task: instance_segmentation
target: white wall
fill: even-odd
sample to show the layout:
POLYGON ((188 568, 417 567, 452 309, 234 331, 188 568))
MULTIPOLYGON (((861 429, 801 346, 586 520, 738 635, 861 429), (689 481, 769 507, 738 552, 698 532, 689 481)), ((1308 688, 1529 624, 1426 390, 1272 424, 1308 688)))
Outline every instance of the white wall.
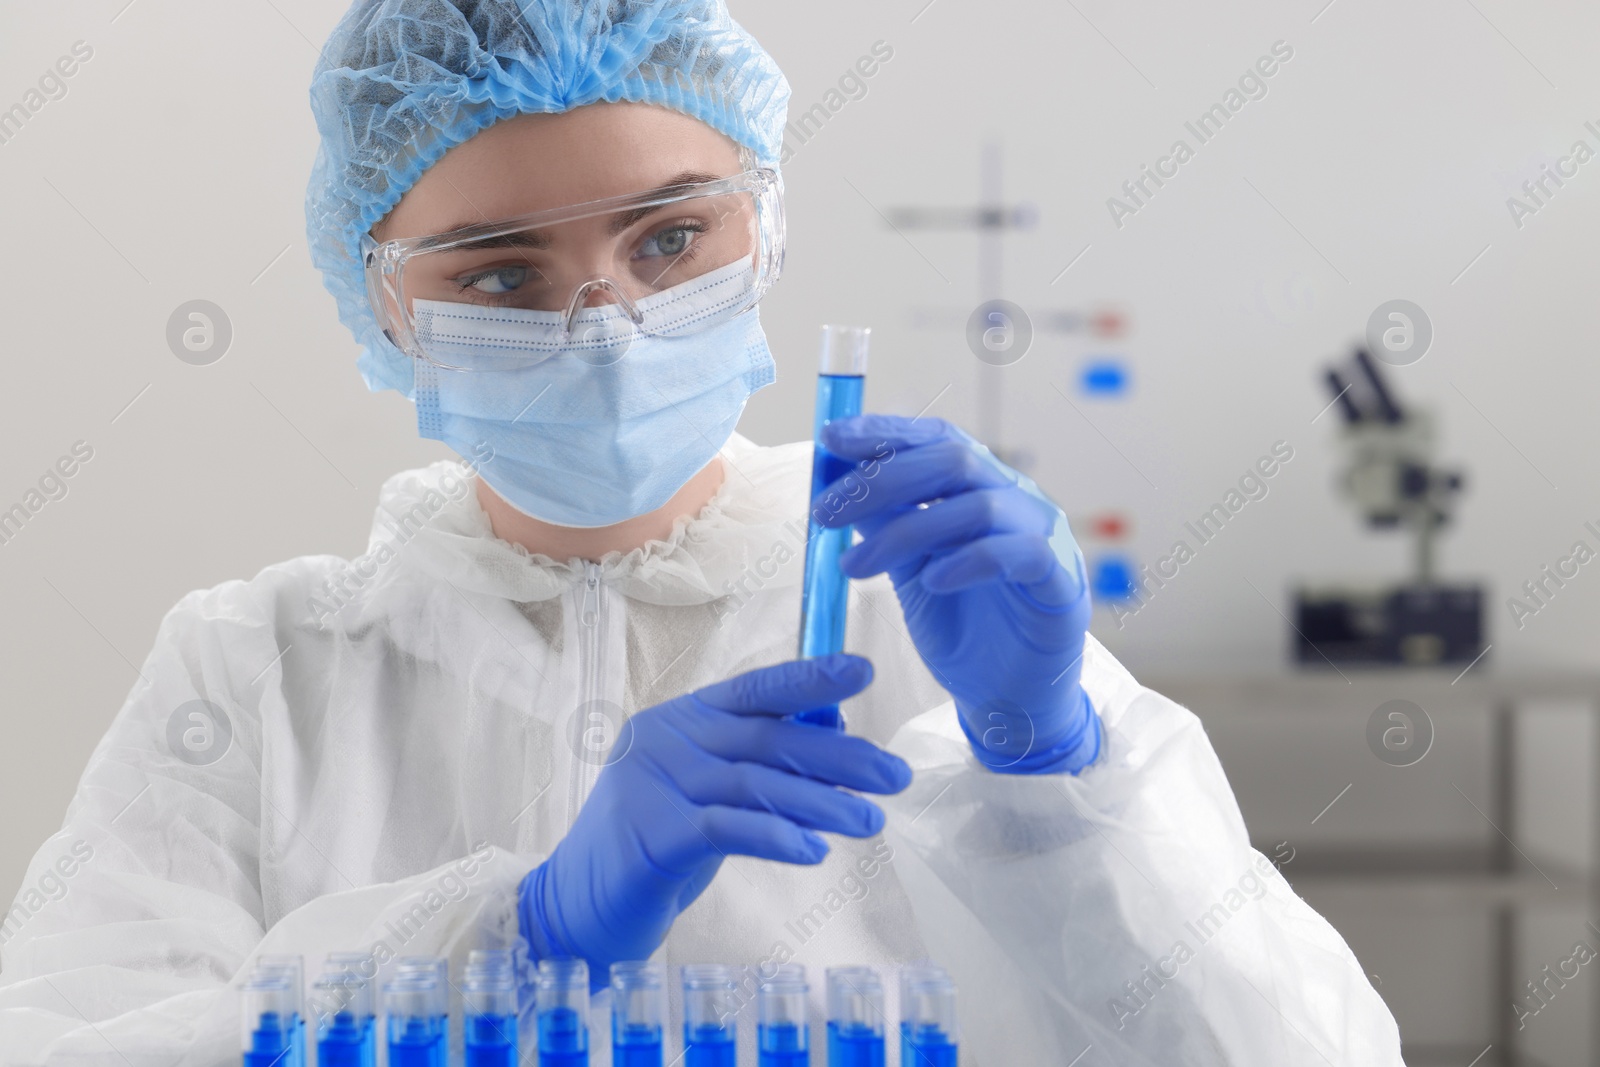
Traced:
MULTIPOLYGON (((1519 230, 1505 199, 1581 137, 1600 150, 1594 50, 1600 11, 1582 3, 1298 1, 1216 4, 938 0, 736 4, 735 10, 790 74, 797 110, 811 107, 880 39, 895 55, 789 164, 789 272, 763 311, 783 380, 751 403, 742 430, 767 444, 807 435, 816 325, 849 319, 876 327, 871 401, 912 413, 950 386, 930 411, 976 427, 979 369, 958 325, 982 298, 975 236, 890 230, 879 211, 976 202, 983 145, 1000 145, 1006 200, 1035 204, 1040 225, 1005 240, 1002 294, 1035 314, 1115 303, 1130 313, 1136 393, 1123 403, 1086 400, 1072 383, 1084 355, 1113 349, 1043 332, 1025 359, 994 375, 1005 397, 997 444, 1031 451, 1035 477, 1076 515, 1114 506, 1134 517, 1134 557, 1153 560, 1276 439, 1293 443, 1296 460, 1123 631, 1105 615, 1097 629, 1132 665, 1212 671, 1254 669, 1283 659, 1286 623, 1251 585, 1280 605, 1293 578, 1399 574, 1401 545, 1366 534, 1329 490, 1339 455, 1316 371, 1353 341, 1378 302, 1405 296, 1429 311, 1438 335, 1426 359, 1393 375, 1404 397, 1433 406, 1442 422, 1443 457, 1466 467, 1472 486, 1442 556, 1448 573, 1485 579, 1502 599, 1600 519, 1600 455, 1589 440, 1600 369, 1594 356, 1600 161, 1590 163, 1519 230), (1156 157, 1280 39, 1294 57, 1138 214, 1114 226, 1105 201, 1156 157), (918 329, 932 308, 956 325, 918 329)), ((301 200, 315 141, 305 97, 310 68, 338 5, 301 0, 248 4, 108 0, 74 5, 8 5, 0 18, 0 106, 7 107, 79 39, 95 54, 0 154, 0 286, 6 313, 6 420, 0 427, 0 509, 15 503, 76 440, 90 442, 95 456, 1 553, 0 898, 9 899, 29 855, 59 821, 86 757, 128 689, 163 612, 181 595, 300 553, 360 551, 377 485, 390 472, 444 454, 416 437, 404 401, 367 394, 352 366, 355 351, 306 257, 301 200), (236 330, 229 355, 208 368, 180 363, 163 339, 170 311, 195 297, 221 304, 236 330)), ((1497 601, 1491 635, 1501 665, 1599 667, 1600 580, 1585 573, 1519 632, 1497 601)))

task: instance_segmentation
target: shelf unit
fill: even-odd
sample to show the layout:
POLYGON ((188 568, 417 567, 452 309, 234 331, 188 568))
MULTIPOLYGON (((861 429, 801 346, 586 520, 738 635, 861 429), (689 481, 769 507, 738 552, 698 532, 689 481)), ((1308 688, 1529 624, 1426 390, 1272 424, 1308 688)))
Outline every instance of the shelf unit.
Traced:
MULTIPOLYGON (((1316 907, 1482 907, 1494 917, 1493 971, 1497 1003, 1491 1048, 1473 1067, 1550 1067, 1519 1052, 1511 1005, 1517 994, 1518 914, 1584 902, 1591 916, 1600 916, 1600 878, 1557 858, 1525 856, 1501 833, 1488 848, 1468 850, 1322 848, 1284 872, 1297 891, 1316 907)), ((1515 715, 1533 701, 1579 702, 1593 715, 1600 712, 1600 676, 1565 674, 1497 674, 1480 664, 1464 672, 1374 668, 1350 668, 1267 672, 1245 676, 1164 676, 1157 670, 1139 676, 1142 684, 1188 707, 1207 725, 1264 714, 1349 714, 1352 708, 1374 708, 1391 699, 1411 700, 1446 722, 1453 709, 1477 713, 1489 708, 1491 804, 1484 813, 1496 828, 1517 828, 1519 786, 1515 715)), ((1484 1050, 1458 1046, 1406 1047, 1408 1067, 1448 1063, 1464 1067, 1484 1050)), ((1592 1017, 1600 1020, 1600 980, 1593 980, 1588 991, 1592 1017)), ((1591 821, 1597 837, 1592 846, 1590 866, 1600 864, 1600 812, 1591 821)), ((1596 1036, 1589 1062, 1600 1067, 1600 1036, 1596 1036)), ((1600 772, 1600 731, 1590 765, 1600 772)), ((1592 801, 1600 809, 1600 783, 1593 783, 1592 801)))

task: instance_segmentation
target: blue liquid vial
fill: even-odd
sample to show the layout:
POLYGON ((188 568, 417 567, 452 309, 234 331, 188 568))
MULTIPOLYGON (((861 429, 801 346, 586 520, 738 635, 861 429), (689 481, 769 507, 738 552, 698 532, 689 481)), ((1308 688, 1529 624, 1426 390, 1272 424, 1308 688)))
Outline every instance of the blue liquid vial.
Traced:
POLYGON ((908 1067, 958 1067, 958 1046, 941 1031, 934 1029, 924 1031, 908 1027, 902 1024, 902 1046, 901 1062, 908 1067))
POLYGON ((343 971, 324 974, 312 987, 311 1008, 316 1027, 318 1067, 370 1067, 376 1054, 373 1027, 373 997, 370 985, 357 974, 343 971))
POLYGON ((249 1024, 250 1030, 242 1057, 243 1067, 287 1067, 290 1060, 289 1048, 292 1032, 292 1020, 269 1012, 255 1016, 249 1024))
POLYGON ((294 1067, 294 1042, 299 1033, 297 1010, 298 995, 281 974, 258 974, 242 987, 242 1067, 294 1067))
POLYGON ((830 1021, 828 1025, 828 1067, 885 1067, 886 1044, 882 1029, 856 1023, 842 1023, 830 1021))
POLYGON ((904 968, 901 973, 900 1007, 901 1063, 907 1067, 955 1067, 958 1063, 958 1039, 954 985, 949 975, 937 965, 925 964, 904 968))
POLYGON ((516 1067, 519 1061, 518 1020, 515 1014, 498 1015, 480 1014, 466 1018, 464 1025, 465 1067, 516 1067))
POLYGON ((509 969, 482 969, 469 967, 462 990, 464 1057, 466 1067, 516 1067, 519 1061, 518 1000, 516 984, 509 969))
POLYGON ((702 1026, 690 1026, 686 1023, 684 1035, 685 1049, 684 1067, 736 1067, 736 1039, 730 1027, 712 1025, 702 1026))
POLYGON ((837 967, 826 970, 828 1013, 828 1067, 884 1067, 886 1054, 884 996, 881 980, 875 970, 869 967, 837 967))
POLYGON ((319 1067, 365 1067, 364 1036, 361 1020, 350 1013, 338 1013, 320 1027, 317 1039, 318 1061, 319 1067))
POLYGON ((400 975, 383 986, 383 996, 387 1027, 388 1067, 436 1067, 447 1051, 444 1028, 439 1019, 436 1007, 442 995, 435 975, 417 971, 400 975))
MULTIPOLYGON (((830 453, 821 445, 822 429, 832 421, 861 413, 870 328, 825 325, 823 329, 814 421, 814 452, 800 626, 799 657, 806 658, 843 651, 848 602, 848 580, 839 568, 839 558, 852 542, 853 527, 824 528, 817 519, 827 513, 827 503, 817 501, 818 493, 853 469, 853 464, 830 453)), ((842 730, 844 724, 837 706, 826 706, 797 714, 796 719, 842 730)))
POLYGON ((666 1016, 665 971, 661 965, 638 961, 613 963, 610 971, 612 998, 612 1060, 614 1067, 663 1067, 663 1048, 666 1016))
POLYGON ((588 1018, 589 980, 587 964, 583 959, 542 959, 537 966, 536 995, 538 1054, 539 1067, 589 1067, 589 1037, 588 1018))
MULTIPOLYGON (((362 1060, 361 1067, 377 1067, 377 1045, 376 996, 372 980, 377 970, 376 961, 370 953, 337 952, 328 954, 325 962, 323 982, 339 977, 349 977, 367 988, 360 994, 350 993, 357 1005, 361 1035, 362 1060)), ((315 1004, 308 1016, 320 1019, 320 1008, 315 1004)))
POLYGON ((719 964, 685 965, 682 972, 683 994, 683 1011, 684 1067, 736 1067, 736 1026, 732 994, 736 987, 731 967, 719 964))
POLYGON ((450 985, 447 959, 434 956, 408 956, 397 959, 397 977, 403 978, 415 976, 432 977, 435 989, 430 1009, 433 1022, 440 1035, 430 1067, 449 1067, 449 1001, 450 985))
POLYGON ((780 965, 772 977, 761 982, 758 988, 758 1067, 810 1067, 810 1035, 807 1010, 807 995, 809 990, 804 965, 790 963, 780 965))
POLYGON ((304 967, 302 957, 297 955, 269 955, 258 957, 255 972, 257 976, 275 975, 283 978, 291 986, 291 1017, 288 1023, 288 1055, 282 1062, 282 1067, 306 1067, 306 1037, 305 1014, 303 1002, 304 982, 304 967))

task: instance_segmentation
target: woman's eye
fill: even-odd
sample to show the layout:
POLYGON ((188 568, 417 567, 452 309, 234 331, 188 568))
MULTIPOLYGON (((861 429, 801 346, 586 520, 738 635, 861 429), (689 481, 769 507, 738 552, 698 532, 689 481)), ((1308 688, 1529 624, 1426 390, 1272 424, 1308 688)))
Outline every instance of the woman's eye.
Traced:
POLYGON ((641 256, 679 256, 692 244, 694 230, 686 227, 675 227, 660 231, 647 240, 641 250, 641 256))
POLYGON ((528 270, 527 266, 508 266, 482 272, 458 279, 457 284, 460 290, 472 289, 485 295, 502 295, 513 292, 522 286, 527 280, 528 270))

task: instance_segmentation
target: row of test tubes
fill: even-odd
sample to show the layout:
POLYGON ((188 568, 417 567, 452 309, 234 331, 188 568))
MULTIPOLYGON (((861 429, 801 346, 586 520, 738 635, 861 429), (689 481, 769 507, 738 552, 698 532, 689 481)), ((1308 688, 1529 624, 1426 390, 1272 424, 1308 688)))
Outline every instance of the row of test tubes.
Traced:
MULTIPOLYGON (((243 988, 243 1067, 307 1067, 307 1024, 312 1025, 317 1067, 378 1067, 378 1003, 364 970, 373 967, 370 955, 330 954, 307 1002, 303 995, 303 963, 299 956, 262 956, 243 988)), ((436 957, 402 957, 381 992, 387 1067, 449 1067, 450 985, 447 960, 436 957)), ((465 1067, 517 1067, 521 1060, 516 959, 507 949, 473 951, 461 983, 465 1067)), ((874 968, 854 966, 827 969, 827 1067, 883 1067, 888 1036, 882 979, 874 968)), ((582 959, 541 960, 535 978, 536 1045, 539 1067, 589 1067, 589 969, 582 959)), ((916 964, 900 970, 900 1061, 903 1067, 955 1067, 959 1061, 954 982, 937 964, 916 964)), ((613 1067, 663 1067, 667 1012, 665 967, 650 962, 623 962, 611 966, 613 1067)), ((721 964, 695 964, 682 968, 684 1053, 678 1061, 686 1067, 738 1067, 734 968, 721 964)), ((812 1060, 806 969, 790 962, 759 983, 757 995, 758 1067, 810 1067, 812 1060)))
MULTIPOLYGON (((884 1067, 888 1037, 883 982, 875 968, 854 966, 826 970, 828 1018, 826 1056, 827 1067, 884 1067)), ((625 962, 611 966, 612 1018, 612 1062, 615 1067, 664 1067, 666 1021, 665 968, 652 962, 625 962)), ((900 1061, 903 1067, 956 1067, 958 1060, 954 983, 936 964, 921 964, 903 968, 900 975, 900 1061)), ((698 964, 682 967, 684 1053, 678 1061, 686 1067, 737 1067, 737 1021, 732 1007, 736 985, 734 968, 721 964, 698 964)), ((537 999, 540 1067, 587 1067, 587 968, 583 961, 545 961, 540 964, 537 999), (570 986, 566 995, 557 995, 547 984, 557 966, 570 986), (560 1039, 553 1058, 546 1058, 550 1038, 560 1039)), ((807 1007, 809 988, 805 967, 789 962, 759 983, 757 995, 757 1067, 810 1067, 813 1053, 807 1007)))
MULTIPOLYGON (((242 988, 242 1067, 307 1067, 307 1024, 312 1025, 317 1067, 377 1067, 379 1060, 378 999, 367 971, 373 970, 373 957, 358 953, 329 954, 322 976, 312 984, 309 1002, 304 998, 303 963, 300 956, 262 956, 242 988)), ((386 1022, 384 1039, 387 1067, 449 1067, 449 1011, 451 987, 447 961, 436 956, 400 957, 391 979, 382 985, 382 1007, 386 1022)), ((466 1067, 517 1067, 518 998, 514 955, 508 950, 476 950, 471 953, 461 985, 466 1067)))

